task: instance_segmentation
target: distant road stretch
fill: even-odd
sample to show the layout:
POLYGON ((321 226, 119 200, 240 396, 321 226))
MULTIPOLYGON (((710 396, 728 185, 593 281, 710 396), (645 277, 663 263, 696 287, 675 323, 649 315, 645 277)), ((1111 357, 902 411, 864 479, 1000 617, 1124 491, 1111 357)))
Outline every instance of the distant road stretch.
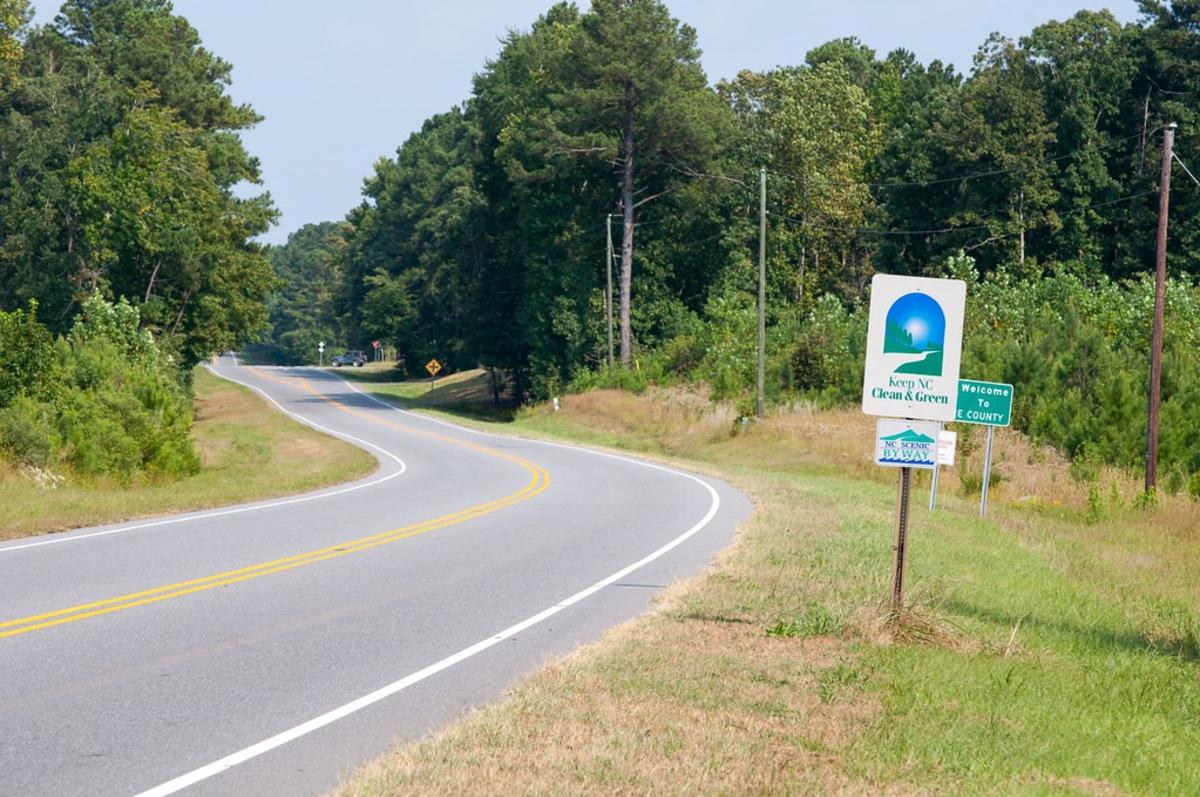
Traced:
POLYGON ((364 480, 298 497, 0 543, 0 792, 15 795, 287 795, 320 793, 399 739, 414 739, 459 716, 466 708, 496 699, 520 676, 648 608, 654 595, 673 580, 700 572, 750 510, 746 499, 722 483, 631 459, 573 447, 486 434, 397 410, 322 369, 245 368, 227 356, 214 367, 218 374, 256 389, 296 419, 364 447, 379 459, 380 469, 364 480))

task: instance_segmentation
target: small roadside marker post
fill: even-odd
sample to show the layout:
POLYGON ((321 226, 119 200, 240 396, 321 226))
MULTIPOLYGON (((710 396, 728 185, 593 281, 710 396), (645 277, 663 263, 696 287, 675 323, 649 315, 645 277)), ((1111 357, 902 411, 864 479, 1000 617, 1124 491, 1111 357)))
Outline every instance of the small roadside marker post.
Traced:
POLYGON ((325 349, 325 341, 320 341, 318 345, 319 357, 319 367, 323 367, 323 353, 325 349))
POLYGON ((900 468, 897 502, 891 606, 894 616, 903 607, 903 587, 913 467, 935 469, 940 423, 954 420, 965 311, 966 285, 964 281, 876 274, 872 282, 862 400, 864 414, 891 417, 880 419, 876 439, 876 464, 900 468))
POLYGON ((986 382, 971 380, 959 380, 955 421, 988 426, 988 431, 982 480, 979 516, 986 517, 991 470, 995 428, 999 426, 1008 427, 1011 422, 1012 405, 1014 398, 1014 389, 1011 384, 986 382))

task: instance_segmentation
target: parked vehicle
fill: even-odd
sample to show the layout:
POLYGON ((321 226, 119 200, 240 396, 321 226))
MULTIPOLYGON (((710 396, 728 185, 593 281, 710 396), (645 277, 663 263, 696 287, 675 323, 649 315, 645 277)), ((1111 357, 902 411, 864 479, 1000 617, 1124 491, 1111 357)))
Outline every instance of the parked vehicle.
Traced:
POLYGON ((335 367, 340 367, 344 365, 352 365, 356 367, 362 367, 368 361, 363 351, 347 351, 342 354, 334 357, 331 364, 335 367))

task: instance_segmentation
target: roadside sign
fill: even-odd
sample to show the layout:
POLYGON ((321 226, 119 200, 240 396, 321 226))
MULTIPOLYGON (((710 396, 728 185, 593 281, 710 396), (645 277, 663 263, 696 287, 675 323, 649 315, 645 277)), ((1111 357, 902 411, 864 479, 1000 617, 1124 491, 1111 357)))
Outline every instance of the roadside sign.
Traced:
POLYGON ((959 422, 1005 427, 1010 426, 1014 387, 1010 384, 985 382, 970 380, 959 380, 955 420, 959 422))
POLYGON ((318 345, 319 352, 323 352, 325 349, 325 345, 324 341, 320 341, 318 345))
POLYGON ((373 342, 372 340, 372 347, 375 349, 379 349, 382 343, 378 340, 374 340, 373 342))
POLYGON ((936 510, 937 498, 940 472, 940 468, 944 466, 949 467, 954 465, 957 433, 942 430, 940 422, 937 438, 936 453, 937 467, 934 468, 931 480, 929 506, 930 511, 936 510))
POLYGON ((907 468, 934 469, 937 463, 937 444, 940 425, 936 422, 928 422, 880 418, 877 423, 875 463, 882 466, 907 468))
POLYGON ((966 286, 964 281, 878 274, 873 278, 868 331, 862 405, 865 414, 938 421, 954 421, 965 309, 966 286))
POLYGON ((938 434, 937 455, 938 464, 942 466, 952 467, 955 462, 957 433, 943 430, 938 434))
POLYGON ((432 359, 426 364, 425 368, 430 375, 436 377, 442 368, 441 364, 436 359, 432 359))

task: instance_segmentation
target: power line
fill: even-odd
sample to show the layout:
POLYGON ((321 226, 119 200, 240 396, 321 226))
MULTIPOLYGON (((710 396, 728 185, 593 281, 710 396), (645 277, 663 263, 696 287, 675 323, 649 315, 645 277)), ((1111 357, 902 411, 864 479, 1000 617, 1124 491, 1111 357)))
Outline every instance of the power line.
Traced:
MULTIPOLYGON (((1028 166, 1016 167, 975 172, 953 177, 924 180, 874 182, 870 181, 820 181, 822 186, 886 188, 925 187, 936 185, 965 182, 1022 171, 1034 166, 1046 165, 1077 157, 1081 153, 1077 150, 1056 157, 1040 160, 1028 166)), ((808 183, 806 176, 781 172, 768 169, 768 174, 795 182, 808 183)), ((1141 137, 1141 132, 1107 143, 1106 146, 1113 147, 1141 137)), ((1145 136, 1154 135, 1161 127, 1146 131, 1145 136)))
MULTIPOLYGON (((802 219, 777 214, 777 218, 812 229, 859 234, 870 234, 882 236, 904 236, 935 235, 993 229, 990 225, 949 226, 937 228, 910 230, 893 230, 878 228, 846 227, 813 225, 802 219)), ((1129 195, 1105 202, 1074 208, 1061 214, 1064 217, 1117 204, 1150 195, 1156 195, 1159 191, 1151 190, 1129 195)))
POLYGON ((1175 162, 1178 162, 1190 178, 1200 187, 1200 182, 1182 160, 1173 151, 1172 155, 1175 162))

